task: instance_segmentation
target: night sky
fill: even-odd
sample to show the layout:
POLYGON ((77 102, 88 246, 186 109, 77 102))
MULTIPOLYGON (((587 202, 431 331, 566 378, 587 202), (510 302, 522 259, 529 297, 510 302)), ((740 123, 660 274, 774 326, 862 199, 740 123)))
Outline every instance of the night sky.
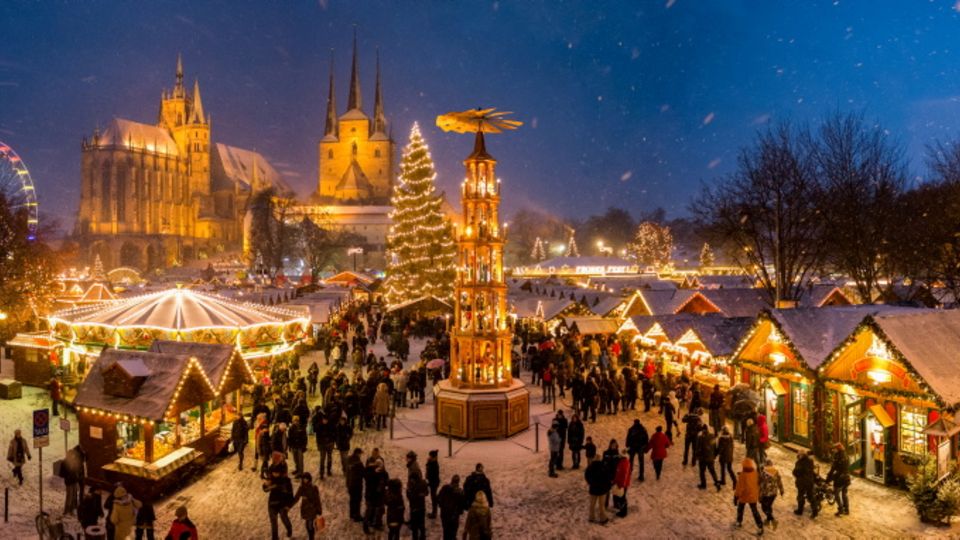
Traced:
POLYGON ((462 176, 460 162, 473 143, 468 136, 441 133, 433 124, 436 114, 484 105, 512 111, 526 124, 517 132, 488 138, 488 149, 499 159, 509 213, 524 205, 579 218, 616 204, 636 213, 659 206, 681 216, 699 183, 731 171, 739 148, 770 120, 812 121, 833 109, 864 111, 906 146, 915 174, 924 175, 923 148, 933 140, 956 137, 960 120, 960 19, 953 1, 863 1, 795 2, 660 0, 653 2, 463 2, 327 1, 315 2, 25 2, 0 2, 0 138, 18 151, 33 172, 43 210, 70 226, 78 203, 80 139, 115 116, 155 123, 161 89, 172 87, 176 54, 183 53, 187 82, 199 79, 206 111, 213 115, 213 140, 263 152, 305 198, 316 186, 316 142, 322 134, 330 49, 334 48, 339 106, 345 107, 353 24, 358 25, 364 108, 372 112, 375 47, 381 48, 386 109, 398 145, 405 144, 411 122, 420 121, 439 169, 441 186, 454 194, 462 176))

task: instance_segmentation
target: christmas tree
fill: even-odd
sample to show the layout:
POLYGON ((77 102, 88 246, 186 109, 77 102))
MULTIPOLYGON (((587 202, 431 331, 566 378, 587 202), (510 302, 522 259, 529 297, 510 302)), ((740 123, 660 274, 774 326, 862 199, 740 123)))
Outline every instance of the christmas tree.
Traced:
POLYGON ((453 238, 452 224, 444 217, 441 207, 443 196, 436 193, 435 182, 436 174, 431 156, 417 124, 414 123, 400 166, 399 184, 395 189, 391 199, 393 224, 387 239, 388 262, 386 284, 386 302, 391 305, 431 295, 441 299, 452 298, 455 267, 456 248, 453 238))
POLYGON ((99 253, 95 257, 93 268, 90 277, 94 281, 106 281, 106 273, 101 259, 99 253))
POLYGON ((571 229, 570 231, 570 235, 565 254, 568 257, 578 257, 580 256, 578 248, 576 243, 575 236, 575 230, 571 229))
POLYGON ((708 267, 713 266, 715 261, 715 257, 712 249, 709 244, 705 242, 702 247, 699 257, 701 267, 708 267))
POLYGON ((541 238, 537 237, 534 244, 533 249, 531 253, 531 259, 536 262, 544 260, 546 257, 545 250, 541 238))
POLYGON ((673 248, 673 239, 669 228, 647 220, 639 225, 635 235, 635 240, 631 246, 639 264, 645 266, 652 266, 660 270, 670 264, 673 248))

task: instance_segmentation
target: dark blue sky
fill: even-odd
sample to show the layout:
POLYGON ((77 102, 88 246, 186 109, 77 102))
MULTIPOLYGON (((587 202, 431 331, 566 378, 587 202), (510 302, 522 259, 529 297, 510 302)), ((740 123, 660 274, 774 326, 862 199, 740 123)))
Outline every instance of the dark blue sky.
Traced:
POLYGON ((161 89, 172 85, 176 53, 182 51, 188 81, 198 77, 217 141, 262 151, 305 197, 316 187, 316 141, 322 135, 329 50, 335 48, 339 106, 346 102, 352 24, 358 24, 365 104, 372 109, 375 46, 381 47, 386 108, 397 142, 404 144, 412 121, 421 121, 439 168, 441 185, 453 194, 462 176, 459 161, 469 152, 470 137, 441 133, 433 126, 436 114, 483 105, 514 111, 526 125, 517 132, 489 138, 488 148, 500 161, 509 212, 525 204, 572 216, 585 216, 616 204, 635 212, 663 205, 671 215, 681 214, 700 183, 732 170, 738 150, 770 119, 813 120, 831 109, 862 110, 879 121, 906 146, 915 172, 923 174, 923 149, 933 140, 955 138, 960 121, 960 19, 952 1, 849 1, 805 2, 673 0, 610 2, 323 1, 319 2, 42 2, 0 2, 0 140, 11 144, 31 166, 43 209, 71 224, 77 204, 81 137, 116 116, 154 123, 161 89))

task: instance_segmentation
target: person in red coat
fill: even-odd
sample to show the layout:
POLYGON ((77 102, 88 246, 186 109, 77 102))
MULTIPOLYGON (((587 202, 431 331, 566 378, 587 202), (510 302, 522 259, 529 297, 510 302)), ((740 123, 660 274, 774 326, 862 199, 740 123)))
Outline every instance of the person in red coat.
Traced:
POLYGON ((49 388, 52 404, 53 416, 59 416, 59 406, 62 397, 61 390, 61 384, 55 377, 50 379, 49 388))
POLYGON ((620 458, 615 471, 613 492, 614 505, 617 510, 617 517, 626 517, 627 513, 627 492, 630 485, 631 469, 630 459, 624 456, 620 458))
POLYGON ((667 448, 672 446, 672 442, 663 432, 662 426, 657 426, 655 432, 650 438, 648 446, 651 452, 651 458, 656 475, 656 479, 659 480, 661 475, 663 462, 667 456, 667 448))
POLYGON ((196 527, 188 517, 187 508, 184 506, 179 506, 175 512, 176 518, 172 523, 165 540, 198 540, 198 531, 196 527))
POLYGON ((759 455, 760 459, 759 463, 764 463, 766 459, 766 450, 769 445, 769 428, 766 417, 763 413, 757 414, 757 425, 759 436, 759 455))

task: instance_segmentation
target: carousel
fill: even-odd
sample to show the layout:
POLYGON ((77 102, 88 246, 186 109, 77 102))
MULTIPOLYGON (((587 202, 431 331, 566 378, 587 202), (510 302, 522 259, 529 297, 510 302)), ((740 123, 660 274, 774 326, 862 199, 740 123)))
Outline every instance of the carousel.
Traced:
POLYGON ((65 345, 60 359, 64 368, 77 371, 82 377, 103 349, 108 347, 131 350, 147 350, 157 340, 212 344, 232 344, 255 370, 267 370, 274 359, 291 353, 309 335, 310 319, 308 311, 245 303, 180 287, 126 299, 108 301, 58 312, 48 318, 52 337, 65 345))

